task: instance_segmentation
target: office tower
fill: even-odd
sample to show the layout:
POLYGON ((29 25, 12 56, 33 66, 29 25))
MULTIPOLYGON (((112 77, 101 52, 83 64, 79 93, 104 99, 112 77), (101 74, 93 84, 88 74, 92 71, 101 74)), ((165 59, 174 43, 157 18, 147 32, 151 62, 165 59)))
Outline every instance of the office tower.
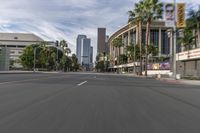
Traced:
POLYGON ((76 50, 76 55, 78 59, 78 63, 81 64, 82 64, 81 59, 81 54, 82 48, 81 50, 82 46, 82 40, 88 37, 85 35, 78 35, 77 39, 76 50))
POLYGON ((90 51, 91 43, 91 39, 85 38, 83 40, 82 38, 82 43, 81 47, 82 45, 81 50, 81 62, 82 66, 86 68, 87 69, 89 69, 90 61, 90 51))
POLYGON ((98 28, 98 35, 97 40, 98 38, 97 43, 98 46, 97 47, 97 53, 103 53, 107 51, 106 48, 106 29, 104 28, 98 28))

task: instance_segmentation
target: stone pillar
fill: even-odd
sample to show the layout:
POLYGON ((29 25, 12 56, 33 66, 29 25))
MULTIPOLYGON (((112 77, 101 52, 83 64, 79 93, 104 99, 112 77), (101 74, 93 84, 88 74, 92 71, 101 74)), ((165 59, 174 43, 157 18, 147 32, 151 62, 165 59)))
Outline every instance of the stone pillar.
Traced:
MULTIPOLYGON (((123 45, 125 46, 123 47, 121 47, 120 52, 122 54, 124 54, 124 47, 126 46, 126 44, 123 45)), ((122 41, 125 42, 124 39, 124 34, 122 34, 122 41)))
POLYGON ((137 25, 136 30, 136 44, 139 44, 139 27, 137 25))
POLYGON ((131 42, 131 31, 129 29, 128 34, 128 46, 130 46, 131 42))

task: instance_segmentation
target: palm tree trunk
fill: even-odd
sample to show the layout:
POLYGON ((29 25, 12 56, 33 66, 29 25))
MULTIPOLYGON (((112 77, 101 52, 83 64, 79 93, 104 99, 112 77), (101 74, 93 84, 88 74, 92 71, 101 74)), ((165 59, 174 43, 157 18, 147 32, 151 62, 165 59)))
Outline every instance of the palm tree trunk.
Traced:
POLYGON ((148 61, 148 46, 149 38, 150 24, 150 20, 148 20, 146 26, 146 38, 145 42, 146 40, 145 54, 145 76, 147 76, 147 67, 148 63, 147 65, 148 61))
POLYGON ((139 21, 139 27, 138 25, 139 29, 138 31, 139 33, 138 34, 139 36, 138 41, 139 39, 140 53, 140 75, 142 75, 142 38, 141 40, 142 36, 142 21, 139 21))

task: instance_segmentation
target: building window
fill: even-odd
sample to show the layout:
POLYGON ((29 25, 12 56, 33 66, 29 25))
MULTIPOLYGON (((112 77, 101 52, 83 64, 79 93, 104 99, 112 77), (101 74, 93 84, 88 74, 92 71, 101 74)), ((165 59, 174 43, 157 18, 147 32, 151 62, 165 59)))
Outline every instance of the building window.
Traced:
POLYGON ((150 44, 155 46, 158 47, 159 43, 159 30, 150 30, 150 44))
POLYGON ((10 51, 10 54, 15 54, 15 51, 10 51))
POLYGON ((166 31, 164 30, 162 30, 161 33, 161 54, 166 54, 167 56, 170 52, 170 39, 169 39, 166 31))
POLYGON ((134 33, 131 33, 131 42, 132 44, 136 44, 136 32, 132 32, 134 33))
POLYGON ((17 38, 19 37, 14 37, 15 40, 19 39, 17 38))

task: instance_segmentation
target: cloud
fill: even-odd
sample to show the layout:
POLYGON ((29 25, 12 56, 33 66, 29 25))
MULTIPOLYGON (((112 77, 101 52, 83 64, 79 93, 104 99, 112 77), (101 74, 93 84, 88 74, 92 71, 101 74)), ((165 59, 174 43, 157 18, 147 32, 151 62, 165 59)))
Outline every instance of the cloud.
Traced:
MULTIPOLYGON (((78 34, 85 34, 92 39, 92 44, 94 47, 94 51, 96 55, 97 35, 97 27, 107 27, 107 34, 110 35, 120 27, 127 23, 128 15, 127 11, 132 9, 134 4, 140 0, 76 0, 14 0, 10 1, 0 0, 0 32, 32 32, 46 40, 50 40, 51 41, 64 39, 68 41, 73 52, 75 52, 76 38, 78 34)), ((197 8, 197 6, 200 2, 193 0, 188 1, 186 0, 178 0, 178 2, 185 2, 189 3, 190 8, 197 8)), ((173 2, 173 0, 165 0, 165 2, 173 2)))

